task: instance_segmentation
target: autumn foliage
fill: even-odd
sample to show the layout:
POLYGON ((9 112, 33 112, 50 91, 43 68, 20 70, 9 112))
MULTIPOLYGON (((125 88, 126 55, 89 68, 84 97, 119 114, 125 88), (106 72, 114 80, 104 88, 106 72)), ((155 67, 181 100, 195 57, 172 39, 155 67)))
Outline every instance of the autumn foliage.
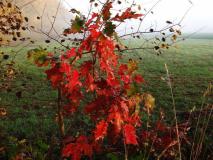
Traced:
POLYGON ((46 70, 47 77, 53 88, 58 90, 64 99, 66 99, 66 104, 63 104, 63 115, 70 115, 70 118, 75 118, 76 111, 77 112, 90 117, 94 127, 90 128, 90 132, 86 133, 80 133, 71 140, 67 142, 66 138, 68 135, 62 135, 63 140, 62 157, 70 157, 74 160, 80 160, 84 155, 90 158, 94 155, 102 152, 106 152, 111 149, 119 150, 120 146, 124 147, 123 152, 130 146, 134 146, 139 149, 143 148, 145 143, 151 142, 153 146, 158 148, 162 147, 159 153, 167 148, 165 152, 177 144, 174 128, 164 126, 162 121, 158 122, 158 128, 142 131, 143 122, 141 112, 145 111, 150 114, 154 106, 154 99, 151 95, 141 92, 139 88, 143 85, 144 80, 142 75, 137 74, 137 62, 130 59, 128 64, 121 63, 122 56, 118 53, 126 49, 118 40, 118 36, 115 30, 118 24, 130 19, 138 19, 144 16, 135 12, 129 7, 121 13, 112 14, 113 2, 108 0, 102 7, 101 12, 97 13, 92 13, 88 19, 79 15, 72 21, 72 26, 64 31, 65 35, 80 33, 84 34, 79 46, 72 48, 61 54, 59 58, 55 58, 53 54, 49 54, 44 61, 36 59, 37 66, 45 66, 50 64, 50 69, 46 70), (159 136, 156 131, 164 133, 164 136, 159 136), (150 140, 154 138, 157 140, 153 144, 150 140), (107 150, 106 143, 109 147, 107 150))

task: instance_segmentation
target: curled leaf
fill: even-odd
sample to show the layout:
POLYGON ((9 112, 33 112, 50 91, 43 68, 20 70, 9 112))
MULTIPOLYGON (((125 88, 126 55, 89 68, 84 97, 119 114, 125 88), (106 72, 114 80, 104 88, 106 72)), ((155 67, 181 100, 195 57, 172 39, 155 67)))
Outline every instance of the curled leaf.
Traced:
POLYGON ((3 117, 7 115, 7 112, 5 108, 0 108, 0 117, 3 117))

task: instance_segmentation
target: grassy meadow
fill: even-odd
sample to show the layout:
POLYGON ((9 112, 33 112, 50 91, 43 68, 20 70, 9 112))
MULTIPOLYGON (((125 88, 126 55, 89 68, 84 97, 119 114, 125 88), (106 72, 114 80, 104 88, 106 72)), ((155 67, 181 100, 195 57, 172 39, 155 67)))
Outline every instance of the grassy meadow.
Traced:
MULTIPOLYGON (((166 63, 168 67, 171 78, 173 88, 173 92, 177 111, 188 111, 194 107, 200 108, 202 101, 202 96, 209 83, 213 81, 213 37, 207 39, 203 38, 191 38, 177 44, 177 48, 173 48, 164 51, 161 55, 157 56, 154 51, 140 50, 134 51, 134 53, 127 52, 123 53, 125 55, 124 61, 128 61, 129 58, 138 60, 139 66, 138 72, 142 73, 146 82, 143 84, 143 91, 151 93, 156 98, 156 110, 161 108, 168 114, 172 109, 172 101, 169 87, 165 79, 166 77, 166 71, 164 65, 166 63)), ((32 145, 35 145, 39 151, 35 152, 42 154, 42 151, 46 151, 52 136, 57 135, 57 125, 55 121, 55 117, 57 94, 50 86, 46 79, 45 75, 42 68, 37 68, 32 62, 27 59, 27 50, 30 48, 25 48, 15 57, 15 67, 18 73, 14 79, 0 82, 0 107, 7 109, 7 116, 0 119, 0 129, 5 134, 22 139, 28 139, 32 145), (8 85, 6 90, 3 89, 4 83, 8 85)), ((139 40, 129 42, 129 45, 133 45, 141 42, 139 40)), ((208 99, 209 103, 212 103, 212 99, 208 99)), ((12 137, 9 141, 15 141, 12 137)), ((12 149, 16 147, 11 144, 12 149)), ((8 53, 11 49, 7 49, 8 53)))
POLYGON ((155 96, 157 104, 156 107, 160 107, 169 111, 172 107, 172 102, 171 98, 170 89, 166 81, 166 73, 165 64, 167 64, 173 88, 173 92, 176 104, 176 110, 183 111, 197 107, 201 106, 203 92, 205 91, 209 84, 213 79, 213 39, 188 39, 177 44, 177 46, 163 51, 161 55, 157 56, 148 50, 133 51, 137 53, 136 54, 135 59, 142 58, 139 62, 139 72, 141 72, 144 77, 146 82, 148 82, 144 84, 144 91, 149 92, 155 96))

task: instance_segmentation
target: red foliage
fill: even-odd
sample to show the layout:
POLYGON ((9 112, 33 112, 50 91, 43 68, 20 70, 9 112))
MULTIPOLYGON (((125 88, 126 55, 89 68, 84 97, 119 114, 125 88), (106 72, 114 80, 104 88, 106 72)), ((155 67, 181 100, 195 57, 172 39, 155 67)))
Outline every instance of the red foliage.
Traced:
POLYGON ((126 124, 125 126, 124 124, 124 134, 125 142, 126 144, 130 144, 137 145, 138 144, 137 139, 135 128, 135 127, 130 124, 126 124))
MULTIPOLYGON (((57 86, 61 88, 63 92, 69 99, 72 104, 70 106, 78 106, 83 94, 81 88, 85 88, 86 92, 91 93, 96 93, 96 98, 85 106, 84 113, 90 115, 91 119, 95 121, 102 119, 96 126, 95 130, 93 131, 94 141, 100 140, 107 136, 108 128, 113 129, 108 136, 117 137, 124 131, 125 144, 137 144, 135 127, 138 126, 132 124, 139 124, 140 120, 133 111, 129 112, 131 107, 128 102, 128 97, 126 94, 126 85, 129 85, 135 81, 139 83, 143 82, 143 78, 137 74, 135 77, 133 72, 129 73, 127 65, 123 64, 119 64, 118 59, 119 58, 115 52, 115 44, 113 40, 100 31, 101 23, 110 19, 110 8, 112 8, 112 3, 108 3, 103 10, 103 22, 93 20, 101 15, 93 13, 92 17, 86 23, 87 29, 90 33, 88 37, 80 44, 79 48, 73 48, 61 56, 61 62, 60 67, 50 69, 47 73, 48 77, 51 81, 53 86, 57 86), (86 61, 81 64, 79 70, 75 69, 74 63, 70 64, 64 62, 71 58, 77 59, 82 57, 83 52, 92 52, 92 61, 86 61), (98 68, 100 68, 99 73, 95 66, 99 64, 98 68), (57 84, 61 82, 60 86, 57 84)), ((68 156, 72 155, 73 159, 77 159, 82 155, 86 155, 91 156, 86 151, 89 147, 86 141, 85 144, 79 143, 79 138, 77 138, 76 142, 68 145, 63 152, 63 156, 68 156), (77 149, 82 145, 83 145, 82 149, 77 149)), ((117 17, 117 19, 121 19, 136 18, 137 16, 132 13, 128 16, 126 12, 121 18, 117 17)), ((72 112, 76 110, 76 107, 69 109, 67 104, 66 110, 72 112)))
POLYGON ((51 82, 51 83, 54 88, 59 87, 60 84, 63 79, 63 71, 62 73, 59 65, 60 64, 53 64, 53 67, 50 69, 46 71, 47 77, 51 82))
POLYGON ((69 144, 63 149, 62 154, 63 156, 67 157, 71 157, 72 159, 73 160, 80 160, 83 155, 87 156, 91 158, 93 152, 93 148, 92 144, 89 143, 87 137, 85 136, 79 136, 76 141, 75 143, 71 143, 69 144))
POLYGON ((94 134, 95 137, 95 140, 103 139, 107 132, 108 124, 108 123, 103 120, 99 122, 96 126, 96 128, 94 132, 95 136, 94 134))
MULTIPOLYGON (((129 8, 120 15, 117 14, 115 17, 111 18, 111 8, 113 7, 112 2, 105 4, 101 13, 93 13, 89 19, 85 24, 83 30, 88 34, 78 47, 72 48, 60 56, 60 61, 52 60, 52 67, 46 71, 47 77, 50 81, 53 87, 61 90, 63 96, 67 98, 70 102, 65 107, 66 111, 74 113, 77 111, 81 101, 83 101, 86 95, 91 95, 92 100, 84 106, 84 110, 78 111, 91 117, 91 119, 95 125, 95 127, 91 132, 90 138, 81 135, 77 137, 75 141, 65 146, 62 153, 63 157, 72 157, 73 160, 80 160, 82 156, 87 156, 91 158, 93 153, 97 148, 97 142, 101 142, 105 138, 111 139, 115 142, 119 140, 119 137, 123 136, 124 143, 139 146, 137 145, 143 142, 137 140, 137 127, 141 126, 140 107, 140 97, 137 92, 130 96, 128 92, 135 83, 135 82, 140 84, 144 82, 143 76, 134 73, 137 67, 135 62, 132 60, 130 65, 123 64, 119 62, 119 56, 115 51, 116 41, 108 36, 104 31, 104 27, 106 27, 106 22, 111 22, 115 21, 122 22, 128 19, 137 18, 142 16, 142 14, 137 14, 129 8), (86 54, 91 59, 85 61, 81 58, 86 54), (80 59, 82 60, 80 65, 75 63, 80 59)), ((159 145, 167 146, 174 139, 169 139, 165 137, 161 137, 158 141, 159 145)), ((149 139, 152 134, 151 132, 143 132, 142 140, 149 139)), ((159 123, 157 126, 157 130, 164 132, 167 128, 159 123)))
POLYGON ((125 12, 124 12, 120 15, 117 14, 112 20, 119 21, 119 22, 123 22, 127 19, 133 19, 131 18, 136 19, 144 15, 142 14, 137 14, 130 9, 132 8, 127 8, 125 12))
POLYGON ((110 2, 106 4, 105 5, 102 11, 103 19, 103 20, 107 21, 106 20, 110 19, 111 13, 110 14, 110 10, 112 7, 112 2, 110 2))
POLYGON ((143 83, 144 81, 143 77, 140 75, 135 75, 134 79, 135 81, 135 82, 139 83, 143 83))

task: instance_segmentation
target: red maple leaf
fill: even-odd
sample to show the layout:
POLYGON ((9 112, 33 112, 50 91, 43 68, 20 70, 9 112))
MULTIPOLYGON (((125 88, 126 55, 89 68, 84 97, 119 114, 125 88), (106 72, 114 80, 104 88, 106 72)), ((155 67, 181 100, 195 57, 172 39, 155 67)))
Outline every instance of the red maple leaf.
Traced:
POLYGON ((89 26, 94 19, 100 15, 96 13, 92 13, 92 14, 91 18, 87 21, 86 26, 89 26))
POLYGON ((73 160, 80 160, 83 155, 87 156, 91 158, 92 156, 93 148, 91 144, 90 145, 86 136, 79 136, 76 141, 75 143, 71 143, 65 146, 65 147, 62 152, 62 156, 65 157, 71 157, 72 159, 73 160))
POLYGON ((85 83, 87 88, 87 92, 92 91, 94 91, 96 89, 96 85, 95 85, 93 76, 91 74, 87 74, 85 81, 85 83))
POLYGON ((62 61, 66 59, 68 59, 72 57, 75 57, 77 54, 75 50, 75 48, 73 48, 69 50, 65 52, 66 53, 62 55, 61 59, 62 61))
POLYGON ((135 128, 133 125, 129 124, 125 124, 123 128, 125 141, 126 144, 130 144, 137 145, 138 144, 137 139, 135 128))
POLYGON ((126 11, 125 11, 120 15, 117 14, 113 19, 112 17, 112 20, 121 22, 125 22, 123 21, 127 19, 132 19, 132 18, 136 19, 144 15, 142 14, 137 14, 130 9, 132 8, 127 8, 126 11))
POLYGON ((121 64, 119 67, 118 74, 120 75, 124 75, 124 73, 128 70, 128 66, 125 64, 121 64))
POLYGON ((110 3, 105 4, 103 10, 102 9, 103 20, 105 20, 105 21, 109 19, 110 19, 110 14, 111 16, 110 10, 112 7, 112 2, 108 2, 110 3))
POLYGON ((96 97, 98 98, 86 105, 84 110, 86 114, 91 114, 98 111, 101 107, 102 109, 103 104, 104 106, 104 102, 106 99, 102 96, 98 97, 96 97))
POLYGON ((72 74, 68 77, 67 76, 68 82, 67 87, 69 91, 69 93, 73 93, 71 92, 76 88, 74 87, 81 86, 81 82, 79 80, 79 76, 80 78, 79 73, 77 70, 73 70, 72 74))
POLYGON ((94 132, 95 136, 95 140, 103 139, 107 132, 108 124, 106 121, 102 120, 96 125, 96 128, 94 132))
POLYGON ((92 61, 86 61, 81 65, 80 70, 81 74, 84 76, 92 69, 93 63, 92 61))
POLYGON ((106 79, 109 86, 116 87, 118 87, 120 84, 117 78, 115 77, 113 72, 108 72, 107 79, 106 79))
POLYGON ((119 111, 117 107, 118 106, 112 106, 109 112, 110 112, 109 116, 108 117, 108 122, 112 123, 113 127, 114 125, 114 130, 113 132, 117 134, 119 134, 122 128, 122 123, 123 125, 124 120, 121 113, 119 111))
POLYGON ((71 71, 71 67, 68 63, 64 62, 63 61, 60 65, 60 72, 63 73, 67 73, 65 74, 69 75, 71 71))
POLYGON ((135 75, 134 80, 136 83, 143 83, 144 82, 144 78, 140 75, 135 75))
POLYGON ((122 74, 121 79, 125 84, 128 84, 130 81, 130 76, 128 75, 123 75, 122 74))
POLYGON ((63 78, 63 74, 60 70, 59 64, 58 66, 57 64, 55 65, 50 69, 45 71, 46 75, 47 73, 47 78, 50 80, 53 87, 54 88, 58 87, 60 82, 61 82, 63 78))

